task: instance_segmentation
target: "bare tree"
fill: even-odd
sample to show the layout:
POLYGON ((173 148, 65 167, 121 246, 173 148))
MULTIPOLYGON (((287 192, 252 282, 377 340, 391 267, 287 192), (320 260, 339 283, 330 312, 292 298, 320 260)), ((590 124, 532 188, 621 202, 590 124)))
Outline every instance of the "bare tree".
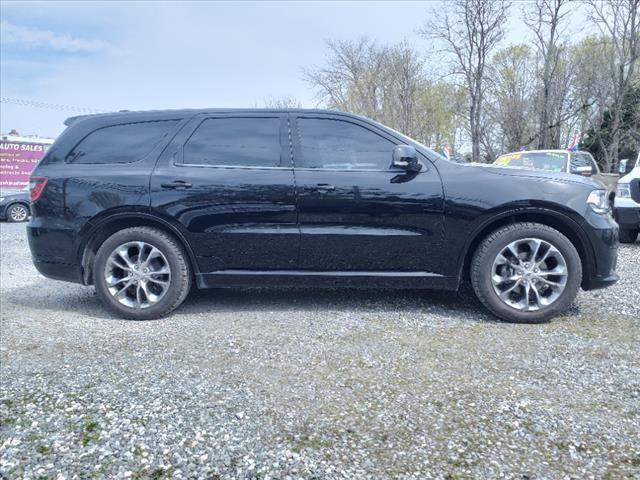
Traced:
POLYGON ((432 18, 420 32, 426 38, 436 40, 440 46, 440 50, 451 57, 451 74, 461 79, 469 94, 469 123, 472 145, 472 161, 480 161, 481 153, 481 146, 483 110, 487 86, 486 77, 487 65, 492 53, 504 37, 506 21, 510 3, 503 0, 455 0, 445 5, 444 10, 434 9, 432 18))
POLYGON ((535 34, 535 43, 539 60, 538 74, 539 84, 536 102, 537 132, 536 132, 538 148, 558 148, 560 140, 560 127, 564 113, 567 91, 566 84, 568 72, 566 58, 566 38, 563 24, 570 12, 566 7, 572 0, 536 0, 533 4, 525 13, 524 21, 535 34))
POLYGON ((536 79, 535 74, 535 60, 530 48, 526 45, 512 45, 501 50, 494 56, 491 63, 490 76, 491 80, 489 93, 488 112, 491 122, 498 125, 501 133, 500 148, 506 150, 513 151, 529 144, 532 138, 532 123, 531 119, 534 113, 532 105, 535 94, 536 79))
POLYGON ((376 43, 364 37, 354 42, 350 41, 327 41, 329 56, 325 66, 303 71, 304 77, 317 91, 319 101, 325 103, 332 108, 359 113, 374 118, 379 118, 382 111, 381 98, 384 92, 384 77, 383 72, 386 60, 386 48, 378 47, 376 43))
POLYGON ((609 144, 604 149, 605 167, 609 172, 611 167, 617 165, 620 144, 622 133, 622 122, 625 97, 631 89, 640 52, 640 0, 589 0, 592 20, 599 26, 601 33, 611 38, 614 53, 610 56, 608 73, 611 77, 613 86, 612 101, 609 110, 611 115, 609 144))
POLYGON ((277 109, 300 108, 303 106, 296 98, 292 97, 281 97, 279 98, 272 98, 264 100, 264 104, 265 108, 277 109))

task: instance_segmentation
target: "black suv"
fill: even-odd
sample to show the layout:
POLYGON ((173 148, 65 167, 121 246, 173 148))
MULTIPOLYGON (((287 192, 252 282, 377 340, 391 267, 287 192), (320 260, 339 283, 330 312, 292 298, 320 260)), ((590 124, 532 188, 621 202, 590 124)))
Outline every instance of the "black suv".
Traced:
POLYGON ((132 319, 152 319, 169 313, 183 302, 194 282, 198 288, 252 286, 336 286, 457 289, 469 282, 480 300, 499 318, 519 322, 544 322, 569 307, 579 288, 594 289, 615 283, 618 229, 610 214, 605 190, 588 178, 501 167, 452 163, 424 146, 383 125, 358 116, 323 110, 211 110, 131 112, 74 117, 66 121, 67 128, 35 168, 31 179, 32 217, 27 232, 35 266, 44 276, 94 286, 103 303, 120 316, 132 319))

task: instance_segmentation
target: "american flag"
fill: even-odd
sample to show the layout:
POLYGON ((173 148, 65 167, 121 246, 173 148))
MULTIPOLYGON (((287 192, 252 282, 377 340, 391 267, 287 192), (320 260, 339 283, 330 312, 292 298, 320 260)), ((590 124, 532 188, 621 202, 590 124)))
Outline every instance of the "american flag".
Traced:
POLYGON ((442 150, 442 154, 447 160, 450 159, 449 143, 445 143, 442 150))
POLYGON ((581 135, 579 132, 575 131, 567 147, 568 152, 569 151, 577 151, 581 137, 581 135))

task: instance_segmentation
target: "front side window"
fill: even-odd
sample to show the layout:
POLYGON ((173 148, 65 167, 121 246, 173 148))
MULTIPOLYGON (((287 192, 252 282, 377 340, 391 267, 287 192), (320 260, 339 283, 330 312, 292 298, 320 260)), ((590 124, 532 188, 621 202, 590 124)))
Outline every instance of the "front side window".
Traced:
POLYGON ((580 153, 571 153, 571 171, 574 173, 579 172, 578 168, 591 167, 591 173, 595 174, 597 171, 595 163, 590 155, 579 152, 580 153))
POLYGON ((301 153, 301 157, 295 166, 309 168, 387 170, 391 163, 394 143, 363 127, 350 122, 340 120, 312 118, 297 118, 297 124, 301 153))
POLYGON ((280 119, 276 117, 246 118, 210 118, 203 121, 194 132, 184 146, 184 163, 197 165, 230 166, 278 167, 281 163, 280 124, 280 119))
POLYGON ((86 164, 97 164, 130 163, 140 160, 152 151, 170 132, 179 120, 167 120, 163 121, 144 122, 115 125, 98 129, 86 136, 69 154, 66 159, 67 163, 86 164))

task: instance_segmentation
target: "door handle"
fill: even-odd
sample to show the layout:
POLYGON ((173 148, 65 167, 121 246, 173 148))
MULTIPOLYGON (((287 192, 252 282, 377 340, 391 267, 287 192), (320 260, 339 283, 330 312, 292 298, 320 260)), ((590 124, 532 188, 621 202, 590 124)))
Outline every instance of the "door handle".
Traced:
POLYGON ((192 188, 192 184, 184 181, 178 180, 175 181, 161 184, 161 187, 167 189, 192 188))
POLYGON ((334 191, 336 188, 335 186, 327 184, 320 184, 316 185, 315 190, 321 193, 326 193, 330 191, 334 191))

